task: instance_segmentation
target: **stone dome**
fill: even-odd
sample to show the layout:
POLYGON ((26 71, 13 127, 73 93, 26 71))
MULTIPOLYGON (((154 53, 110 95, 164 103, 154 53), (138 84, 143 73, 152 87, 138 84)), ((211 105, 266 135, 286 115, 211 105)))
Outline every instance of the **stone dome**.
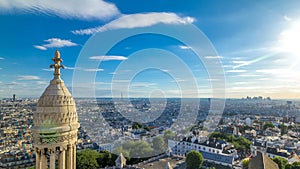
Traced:
POLYGON ((34 127, 32 128, 34 139, 35 145, 41 145, 50 143, 57 144, 64 142, 68 143, 77 141, 77 132, 80 125, 78 119, 76 109, 75 102, 73 98, 67 88, 64 84, 64 81, 60 77, 60 68, 63 67, 60 63, 61 61, 59 52, 57 51, 54 58, 52 59, 55 63, 54 65, 50 65, 55 68, 54 77, 50 82, 49 86, 45 90, 41 97, 39 99, 37 105, 37 109, 33 116, 34 127))

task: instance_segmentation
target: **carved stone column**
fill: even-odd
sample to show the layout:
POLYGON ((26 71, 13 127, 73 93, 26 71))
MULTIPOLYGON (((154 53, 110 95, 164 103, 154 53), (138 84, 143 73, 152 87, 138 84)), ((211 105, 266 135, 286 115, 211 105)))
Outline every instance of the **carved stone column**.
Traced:
POLYGON ((76 169, 76 142, 73 146, 73 169, 76 169))
POLYGON ((40 164, 41 153, 39 149, 37 148, 35 148, 36 158, 36 167, 34 168, 39 169, 41 169, 41 162, 40 164))
POLYGON ((59 160, 58 164, 59 162, 59 169, 65 169, 66 165, 65 161, 66 155, 66 149, 64 147, 60 147, 59 160))
POLYGON ((55 169, 55 159, 56 161, 55 156, 55 151, 56 153, 55 149, 51 149, 50 152, 50 169, 55 169))
POLYGON ((73 169, 73 150, 72 152, 73 148, 71 144, 70 143, 67 147, 67 169, 73 169))
POLYGON ((41 150, 41 166, 40 164, 41 168, 42 169, 47 169, 48 168, 47 165, 47 161, 46 152, 44 148, 41 150))

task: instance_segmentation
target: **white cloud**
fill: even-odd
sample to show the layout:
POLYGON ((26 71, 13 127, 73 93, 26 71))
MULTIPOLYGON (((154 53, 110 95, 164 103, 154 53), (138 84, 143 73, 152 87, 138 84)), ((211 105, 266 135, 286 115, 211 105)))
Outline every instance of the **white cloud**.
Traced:
POLYGON ((246 70, 242 70, 235 69, 226 71, 228 73, 239 73, 246 72, 246 70))
POLYGON ((45 81, 37 81, 37 84, 40 85, 44 85, 49 84, 45 81))
POLYGON ((34 45, 35 48, 41 50, 47 50, 47 48, 43 46, 38 45, 34 45))
POLYGON ((91 28, 79 30, 72 31, 72 33, 82 35, 88 35, 93 34, 98 32, 102 32, 110 30, 120 29, 125 28, 129 29, 134 28, 146 27, 154 25, 161 23, 166 24, 187 24, 192 23, 196 20, 195 19, 191 17, 180 17, 176 14, 174 13, 158 12, 150 12, 152 13, 132 14, 128 15, 124 15, 117 19, 103 26, 100 26, 95 28, 91 28))
POLYGON ((291 18, 286 15, 283 16, 285 17, 283 17, 285 21, 289 21, 288 22, 293 20, 291 19, 293 18, 291 18))
POLYGON ((234 64, 245 64, 249 62, 247 61, 236 60, 232 61, 234 64))
POLYGON ((247 82, 234 82, 235 85, 243 85, 248 84, 246 85, 250 84, 253 84, 254 82, 249 81, 251 82, 245 81, 247 82))
POLYGON ((18 76, 17 80, 38 80, 41 79, 37 76, 29 75, 21 75, 19 76, 18 76))
POLYGON ((92 56, 90 57, 89 58, 89 59, 94 60, 108 61, 113 60, 127 60, 127 57, 121 56, 92 56))
POLYGON ((6 58, 0 57, 0 60, 4 60, 6 58))
POLYGON ((42 14, 58 16, 64 18, 73 18, 83 20, 105 20, 120 14, 119 10, 117 8, 114 4, 101 0, 87 0, 83 1, 73 0, 17 0, 0 0, 0 12, 21 12, 37 14, 42 14))
POLYGON ((182 49, 192 49, 192 47, 188 46, 180 45, 179 48, 182 49))
POLYGON ((157 85, 156 83, 144 82, 133 82, 135 83, 130 83, 130 87, 148 87, 152 86, 157 85))
POLYGON ((240 74, 236 76, 243 77, 257 77, 262 75, 252 74, 240 74))
POLYGON ((82 69, 83 71, 94 72, 103 71, 105 69, 82 69))
POLYGON ((130 82, 130 80, 122 79, 115 79, 117 80, 113 80, 112 83, 126 83, 130 82))
POLYGON ((1 71, 3 69, 1 68, 0 68, 1 71))
POLYGON ((55 48, 68 47, 75 46, 79 45, 69 40, 66 40, 58 38, 51 38, 43 41, 47 42, 46 44, 40 45, 34 45, 35 48, 42 50, 47 50, 49 48, 55 48))
POLYGON ((75 67, 71 67, 65 66, 64 68, 68 70, 75 70, 76 68, 75 67))
POLYGON ((222 56, 205 56, 206 59, 222 59, 224 57, 222 56))
POLYGON ((48 69, 45 68, 41 70, 48 71, 53 71, 53 69, 51 68, 46 68, 48 69))

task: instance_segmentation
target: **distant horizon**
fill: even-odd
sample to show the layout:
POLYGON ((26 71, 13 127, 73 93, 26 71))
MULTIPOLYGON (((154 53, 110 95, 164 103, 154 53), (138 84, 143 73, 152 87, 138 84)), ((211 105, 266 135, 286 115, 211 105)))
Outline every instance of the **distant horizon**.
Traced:
MULTIPOLYGON (((132 97, 128 98, 114 97, 116 98, 108 97, 95 97, 97 98, 91 97, 72 97, 76 100, 77 99, 121 99, 140 99, 227 99, 244 100, 242 99, 247 100, 246 98, 211 98, 207 97, 193 98, 179 98, 173 97, 159 98, 153 97, 155 98, 139 97, 132 97)), ((300 98, 271 98, 271 101, 282 100, 300 100, 300 98)), ((16 97, 16 100, 21 99, 39 99, 39 97, 16 97)), ((12 97, 2 97, 4 98, 0 98, 1 99, 12 99, 12 97)), ((262 101, 268 100, 263 97, 262 101)), ((256 97, 255 95, 254 97, 256 97)), ((253 100, 252 98, 251 100, 253 100)), ((259 101, 258 99, 257 101, 259 101)))
POLYGON ((213 1, 191 0, 187 2, 179 0, 156 2, 142 0, 125 2, 114 0, 88 0, 84 3, 60 2, 43 1, 39 2, 16 0, 1 0, 0 5, 0 19, 2 23, 0 34, 0 98, 9 97, 14 93, 20 96, 29 97, 39 97, 52 77, 53 71, 49 66, 53 63, 52 59, 55 51, 59 50, 65 68, 60 72, 65 84, 76 97, 86 96, 107 97, 117 97, 122 93, 127 97, 159 97, 181 98, 224 97, 236 99, 248 96, 268 96, 274 99, 300 99, 300 49, 298 45, 300 41, 300 2, 292 0, 287 2, 279 0, 257 2, 249 1, 213 1))

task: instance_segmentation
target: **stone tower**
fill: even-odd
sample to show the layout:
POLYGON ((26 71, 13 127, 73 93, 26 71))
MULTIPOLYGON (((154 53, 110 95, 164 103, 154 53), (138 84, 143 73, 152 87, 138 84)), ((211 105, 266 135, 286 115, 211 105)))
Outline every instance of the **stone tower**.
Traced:
POLYGON ((37 109, 33 116, 34 122, 33 130, 32 128, 36 158, 36 169, 48 169, 46 168, 55 169, 55 168, 62 169, 76 169, 76 151, 77 135, 80 124, 79 124, 74 100, 67 88, 65 87, 64 82, 60 77, 60 68, 65 68, 61 64, 62 60, 59 51, 56 51, 53 58, 54 64, 49 66, 54 69, 54 78, 51 80, 49 85, 39 99, 37 105, 37 109))

